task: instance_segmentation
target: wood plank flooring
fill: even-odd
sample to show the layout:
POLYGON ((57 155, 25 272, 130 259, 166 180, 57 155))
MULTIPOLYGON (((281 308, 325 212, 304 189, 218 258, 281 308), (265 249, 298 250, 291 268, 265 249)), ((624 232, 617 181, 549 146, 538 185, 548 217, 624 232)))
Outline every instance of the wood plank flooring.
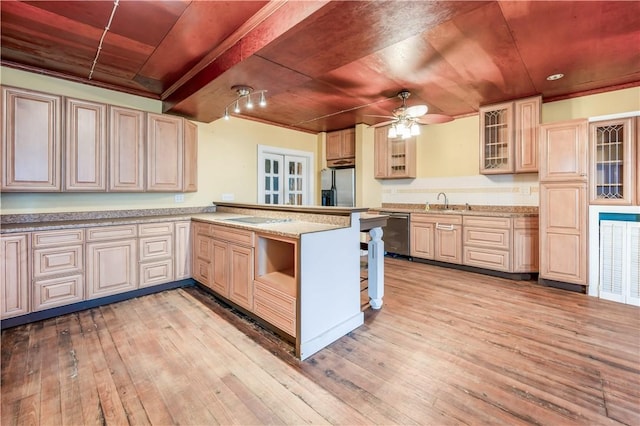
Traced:
POLYGON ((543 286, 389 258, 384 261, 386 286, 383 309, 366 311, 364 325, 302 363, 294 358, 291 346, 197 288, 178 289, 4 330, 1 343, 1 425, 185 424, 190 425, 229 424, 415 424, 598 425, 640 425, 640 309, 543 286))

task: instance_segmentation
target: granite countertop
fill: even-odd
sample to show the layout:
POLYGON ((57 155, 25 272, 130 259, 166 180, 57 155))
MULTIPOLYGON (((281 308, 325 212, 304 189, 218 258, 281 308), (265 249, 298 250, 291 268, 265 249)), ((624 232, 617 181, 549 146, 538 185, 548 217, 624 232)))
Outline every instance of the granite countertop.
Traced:
POLYGON ((453 205, 448 209, 443 209, 443 205, 431 205, 429 210, 425 210, 425 205, 409 204, 384 204, 380 207, 369 211, 384 212, 413 213, 444 215, 480 216, 495 217, 538 217, 538 208, 530 206, 479 206, 473 205, 468 210, 466 205, 453 205))
POLYGON ((5 234, 93 227, 98 226, 125 225, 167 221, 171 222, 195 220, 227 226, 294 238, 298 238, 301 234, 331 230, 350 226, 351 215, 344 215, 347 211, 341 211, 342 215, 337 215, 333 212, 323 216, 324 210, 312 210, 288 212, 284 211, 257 210, 236 207, 230 208, 220 207, 218 212, 208 208, 119 211, 67 213, 50 213, 30 215, 3 215, 0 233, 5 234), (254 224, 229 221, 230 218, 248 217, 257 216, 283 219, 277 222, 254 224))
POLYGON ((295 219, 279 222, 254 224, 229 221, 232 218, 250 217, 254 215, 223 212, 211 213, 192 215, 191 219, 196 221, 209 223, 258 232, 262 232, 282 236, 293 238, 298 238, 301 234, 326 231, 345 227, 345 224, 322 223, 295 219))

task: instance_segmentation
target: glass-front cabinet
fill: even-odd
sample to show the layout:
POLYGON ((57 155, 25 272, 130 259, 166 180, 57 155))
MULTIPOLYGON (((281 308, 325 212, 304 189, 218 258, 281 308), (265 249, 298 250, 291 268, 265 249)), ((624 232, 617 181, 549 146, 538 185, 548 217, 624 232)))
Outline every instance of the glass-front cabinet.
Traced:
POLYGON ((480 170, 482 174, 497 174, 512 173, 514 170, 513 159, 513 133, 512 129, 513 105, 512 101, 507 103, 499 104, 480 108, 480 143, 480 170))
POLYGON ((590 123, 590 204, 608 204, 629 205, 633 204, 634 190, 633 185, 635 180, 634 169, 635 151, 634 118, 619 119, 600 121, 590 123))

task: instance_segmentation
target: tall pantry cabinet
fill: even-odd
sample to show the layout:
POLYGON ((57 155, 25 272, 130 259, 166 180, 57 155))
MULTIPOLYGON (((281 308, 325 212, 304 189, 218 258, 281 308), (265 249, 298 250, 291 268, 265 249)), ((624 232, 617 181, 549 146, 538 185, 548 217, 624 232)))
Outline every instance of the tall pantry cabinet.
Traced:
POLYGON ((540 198, 539 215, 540 237, 540 261, 539 278, 580 285, 587 285, 587 229, 588 157, 588 121, 581 119, 542 125, 540 129, 540 198))

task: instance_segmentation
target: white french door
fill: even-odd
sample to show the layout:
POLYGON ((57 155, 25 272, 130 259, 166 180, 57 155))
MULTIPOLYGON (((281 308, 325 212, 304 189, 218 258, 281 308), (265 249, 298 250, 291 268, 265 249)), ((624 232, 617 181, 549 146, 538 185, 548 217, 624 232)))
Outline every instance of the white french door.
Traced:
POLYGON ((258 203, 270 204, 309 205, 314 198, 313 189, 313 153, 300 151, 287 150, 275 147, 258 146, 258 203))

